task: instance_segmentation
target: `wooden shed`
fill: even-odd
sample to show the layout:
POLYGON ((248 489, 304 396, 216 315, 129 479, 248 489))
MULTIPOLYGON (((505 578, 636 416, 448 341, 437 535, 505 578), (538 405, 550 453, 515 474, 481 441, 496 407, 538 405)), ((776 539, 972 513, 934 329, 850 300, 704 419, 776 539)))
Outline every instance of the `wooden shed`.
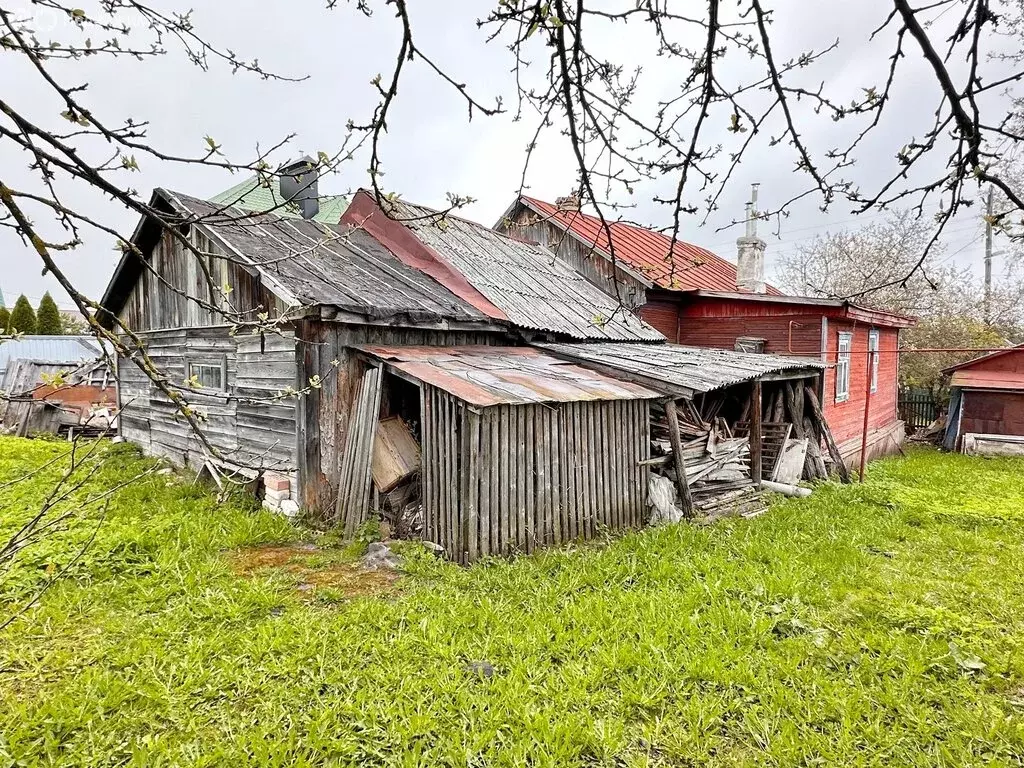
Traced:
POLYGON ((950 377, 951 398, 944 444, 947 449, 970 453, 1024 455, 1024 344, 994 352, 949 368, 942 372, 950 377))
MULTIPOLYGON (((466 564, 484 556, 529 552, 543 546, 593 537, 602 529, 639 528, 647 522, 648 459, 650 454, 649 401, 660 394, 640 385, 608 377, 528 347, 401 347, 363 346, 359 349, 369 363, 366 376, 377 378, 376 367, 382 367, 381 388, 394 390, 410 384, 416 388, 417 401, 384 392, 368 399, 392 404, 364 412, 362 431, 369 433, 378 416, 398 415, 419 427, 422 460, 421 483, 423 537, 441 545, 452 559, 466 564)), ((365 483, 365 463, 357 480, 365 483)))

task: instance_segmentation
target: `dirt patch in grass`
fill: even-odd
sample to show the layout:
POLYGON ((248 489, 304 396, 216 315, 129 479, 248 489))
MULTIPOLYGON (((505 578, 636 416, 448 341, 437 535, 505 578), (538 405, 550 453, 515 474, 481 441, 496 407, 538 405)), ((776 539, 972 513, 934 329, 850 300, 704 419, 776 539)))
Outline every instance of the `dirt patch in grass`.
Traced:
POLYGON ((265 545, 241 548, 227 552, 229 564, 236 575, 252 578, 278 574, 291 581, 304 598, 311 601, 325 597, 331 599, 349 599, 387 594, 395 591, 400 574, 387 570, 368 570, 339 550, 321 549, 306 543, 265 545))

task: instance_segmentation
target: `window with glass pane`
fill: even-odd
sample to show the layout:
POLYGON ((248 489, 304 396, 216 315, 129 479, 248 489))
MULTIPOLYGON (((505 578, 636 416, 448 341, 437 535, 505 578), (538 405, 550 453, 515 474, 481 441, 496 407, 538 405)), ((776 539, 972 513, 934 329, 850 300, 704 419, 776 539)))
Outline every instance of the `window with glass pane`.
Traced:
POLYGON ((877 391, 878 379, 879 355, 879 330, 872 330, 869 334, 869 343, 871 377, 871 384, 870 391, 873 393, 877 391))
POLYGON ((224 390, 224 368, 223 363, 207 363, 189 363, 189 377, 195 379, 199 387, 209 389, 224 390))
POLYGON ((850 356, 852 344, 852 334, 841 332, 838 336, 838 350, 836 370, 836 402, 845 402, 849 397, 850 375, 850 356))

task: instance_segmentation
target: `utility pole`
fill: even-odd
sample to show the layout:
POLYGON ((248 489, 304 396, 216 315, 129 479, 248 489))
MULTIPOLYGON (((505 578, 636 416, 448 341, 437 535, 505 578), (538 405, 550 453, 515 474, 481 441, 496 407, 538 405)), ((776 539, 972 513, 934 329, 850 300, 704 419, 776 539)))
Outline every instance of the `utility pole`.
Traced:
POLYGON ((984 284, 983 317, 986 324, 991 323, 992 268, 993 250, 993 229, 992 222, 994 210, 993 187, 989 186, 987 201, 984 270, 984 284))

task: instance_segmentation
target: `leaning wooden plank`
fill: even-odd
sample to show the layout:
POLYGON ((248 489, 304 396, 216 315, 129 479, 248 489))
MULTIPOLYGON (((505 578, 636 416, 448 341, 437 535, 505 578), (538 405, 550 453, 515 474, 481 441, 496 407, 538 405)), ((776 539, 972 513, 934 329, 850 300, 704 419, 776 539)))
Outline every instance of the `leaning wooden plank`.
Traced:
POLYGON ((761 422, 762 406, 762 387, 760 379, 755 379, 752 383, 749 431, 751 470, 751 478, 756 484, 760 483, 762 476, 762 426, 761 422))
POLYGON ((430 399, 430 394, 421 387, 420 392, 420 402, 421 424, 420 430, 421 470, 421 502, 422 536, 427 541, 436 541, 436 535, 433 530, 433 522, 431 518, 431 513, 434 508, 431 497, 431 476, 429 471, 425 471, 425 468, 436 466, 430 454, 430 449, 427 444, 427 436, 432 430, 432 409, 430 399))
POLYGON ((786 446, 780 455, 771 479, 773 481, 791 485, 797 483, 803 474, 809 441, 805 438, 788 441, 786 446))
POLYGON ((352 532, 368 518, 370 507, 370 496, 372 484, 371 469, 373 442, 379 417, 383 378, 381 367, 377 366, 370 370, 371 391, 370 396, 370 411, 364 418, 364 431, 362 437, 363 441, 360 447, 361 464, 356 478, 360 485, 359 495, 356 499, 355 506, 358 516, 358 520, 352 532))
MULTIPOLYGON (((693 501, 688 483, 685 463, 680 459, 675 462, 676 485, 680 509, 686 517, 693 517, 693 501)), ((679 427, 675 400, 669 399, 664 404, 666 414, 668 421, 669 434, 675 456, 682 457, 682 444, 679 427)))
POLYGON ((812 387, 806 385, 805 389, 807 400, 812 410, 813 422, 824 438, 829 454, 833 461, 842 482, 847 484, 851 482, 849 471, 842 457, 830 428, 822 412, 820 404, 812 387))
POLYGON ((345 445, 339 470, 338 485, 338 493, 333 519, 335 524, 346 525, 352 483, 360 420, 360 414, 364 397, 363 393, 365 388, 365 371, 360 381, 355 406, 352 411, 347 428, 345 445))
POLYGON ((811 420, 809 416, 805 415, 803 419, 804 429, 805 435, 808 439, 808 461, 811 466, 806 472, 808 479, 828 479, 827 471, 820 450, 820 438, 818 433, 814 428, 811 420))

